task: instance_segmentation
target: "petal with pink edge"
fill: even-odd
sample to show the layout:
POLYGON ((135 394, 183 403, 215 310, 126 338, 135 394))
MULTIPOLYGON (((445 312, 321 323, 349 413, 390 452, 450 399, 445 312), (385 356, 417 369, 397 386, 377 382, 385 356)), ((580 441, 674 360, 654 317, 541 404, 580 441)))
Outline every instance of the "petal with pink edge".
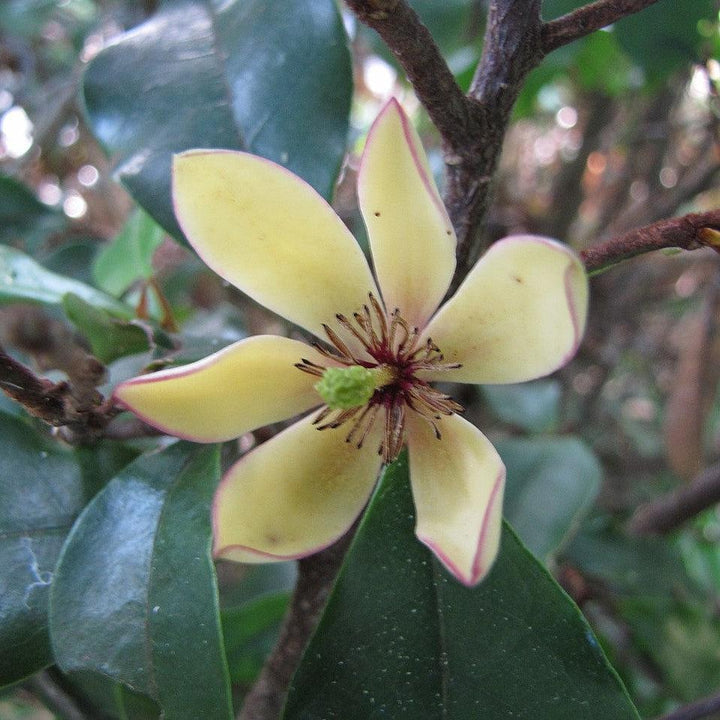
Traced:
POLYGON ((289 418, 321 404, 322 400, 314 389, 317 378, 301 371, 293 366, 304 358, 317 363, 327 364, 326 360, 313 348, 299 341, 277 336, 255 336, 229 346, 210 356, 192 364, 137 377, 120 384, 113 393, 116 399, 146 422, 170 434, 198 442, 216 442, 238 437, 244 433, 267 424, 289 418))
POLYGON ((422 328, 440 303, 447 290, 455 268, 456 239, 452 226, 429 169, 425 153, 415 130, 396 101, 391 100, 380 114, 370 130, 360 166, 358 181, 359 203, 368 232, 376 272, 388 312, 397 308, 410 325, 422 328))
POLYGON ((446 363, 459 363, 463 366, 456 370, 427 373, 428 379, 475 383, 504 383, 519 382, 547 375, 568 362, 576 351, 584 332, 588 301, 588 281, 582 262, 569 248, 553 240, 537 236, 511 236, 495 243, 478 262, 455 294, 437 313, 424 331, 423 339, 430 337, 440 349, 446 363))
POLYGON ((216 493, 213 510, 214 550, 216 557, 242 562, 267 562, 307 556, 331 544, 346 532, 366 504, 379 473, 381 459, 378 453, 379 435, 372 432, 361 448, 347 441, 348 427, 320 430, 312 425, 312 416, 300 421, 243 457, 228 471, 216 493))
POLYGON ((485 436, 471 424, 456 415, 443 418, 438 424, 442 437, 438 440, 432 427, 420 417, 410 413, 407 433, 412 491, 417 514, 416 535, 460 581, 469 586, 475 585, 485 577, 498 553, 502 523, 502 501, 505 478, 505 468, 496 450, 485 436))
POLYGON ((241 152, 194 150, 175 156, 173 168, 173 198, 177 219, 194 248, 209 267, 264 306, 319 336, 323 336, 322 324, 333 321, 337 312, 350 316, 367 302, 369 291, 378 294, 370 269, 356 241, 329 205, 307 183, 280 166, 260 157, 241 152))

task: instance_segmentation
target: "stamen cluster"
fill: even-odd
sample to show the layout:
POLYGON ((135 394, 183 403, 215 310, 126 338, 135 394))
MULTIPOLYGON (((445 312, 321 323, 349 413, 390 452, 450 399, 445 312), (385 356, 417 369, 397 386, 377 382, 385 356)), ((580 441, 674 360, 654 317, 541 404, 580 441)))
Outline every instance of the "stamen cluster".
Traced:
MULTIPOLYGON (((397 308, 388 316, 378 299, 370 292, 368 303, 350 319, 340 313, 336 315, 337 324, 360 344, 362 352, 352 350, 339 334, 328 325, 323 325, 330 347, 315 343, 316 349, 336 366, 359 366, 375 370, 378 378, 377 385, 368 402, 357 407, 338 409, 323 406, 314 421, 318 430, 337 428, 348 422, 352 423, 346 441, 355 443, 361 447, 381 411, 384 411, 384 430, 379 452, 387 464, 395 459, 402 449, 407 409, 414 411, 432 426, 437 438, 441 437, 438 421, 445 415, 464 412, 462 406, 418 376, 418 372, 456 369, 461 365, 444 363, 441 351, 429 338, 422 344, 418 328, 410 327, 397 308)), ((309 374, 322 377, 327 368, 304 358, 295 367, 309 374)))

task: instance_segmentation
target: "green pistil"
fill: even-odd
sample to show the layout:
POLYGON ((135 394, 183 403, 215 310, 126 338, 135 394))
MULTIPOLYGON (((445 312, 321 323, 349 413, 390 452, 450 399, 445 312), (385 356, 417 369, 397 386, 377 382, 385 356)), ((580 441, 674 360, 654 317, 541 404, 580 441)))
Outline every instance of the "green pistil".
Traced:
POLYGON ((362 406, 368 403, 376 388, 383 384, 377 370, 356 365, 344 368, 331 367, 326 369, 321 378, 314 386, 328 407, 332 409, 349 409, 362 406))

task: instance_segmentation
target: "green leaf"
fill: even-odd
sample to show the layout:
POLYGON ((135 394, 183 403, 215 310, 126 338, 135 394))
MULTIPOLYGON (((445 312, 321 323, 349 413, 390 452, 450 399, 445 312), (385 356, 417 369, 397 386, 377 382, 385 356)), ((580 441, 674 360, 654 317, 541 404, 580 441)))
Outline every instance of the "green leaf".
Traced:
POLYGON ((125 686, 97 673, 82 672, 66 676, 76 696, 91 704, 93 708, 101 717, 116 718, 120 720, 160 720, 160 710, 156 703, 145 696, 133 692, 125 686))
POLYGON ((585 574, 599 578, 614 591, 626 594, 651 594, 664 595, 669 591, 693 589, 693 585, 685 570, 678 550, 661 538, 629 536, 608 517, 597 517, 583 524, 581 530, 564 550, 563 556, 568 559, 585 574))
POLYGON ((105 311, 96 308, 91 305, 75 294, 69 293, 63 298, 63 308, 70 321, 78 327, 89 341, 94 355, 104 363, 109 363, 116 359, 129 355, 146 351, 149 347, 148 335, 143 329, 136 325, 114 318, 105 311))
POLYGON ((47 608, 49 591, 56 563, 62 544, 76 517, 95 491, 95 481, 87 482, 73 453, 34 432, 28 423, 0 412, 0 568, 0 685, 7 685, 33 673, 52 662, 47 627, 47 608))
POLYGON ((63 550, 51 596, 50 629, 56 660, 64 671, 91 671, 103 674, 157 700, 168 720, 175 718, 232 719, 229 683, 222 643, 214 568, 210 552, 210 502, 219 477, 219 449, 214 446, 199 449, 188 443, 177 443, 162 452, 141 457, 113 480, 94 500, 78 520, 63 550))
POLYGON ((134 315, 131 309, 114 298, 83 283, 47 270, 29 256, 11 247, 0 245, 0 304, 21 301, 52 305, 61 305, 65 294, 72 293, 91 305, 104 309, 118 317, 130 318, 134 315))
POLYGON ((287 592, 263 596, 237 607, 222 610, 222 622, 225 647, 231 678, 234 683, 249 687, 258 675, 269 653, 275 645, 280 625, 286 612, 290 596, 287 592))
POLYGON ((42 203, 29 188, 11 177, 0 175, 0 240, 8 242, 20 239, 27 240, 30 235, 30 244, 34 244, 34 240, 54 230, 59 229, 66 223, 62 213, 42 203))
POLYGON ((177 239, 183 237, 173 215, 170 193, 171 154, 195 147, 247 150, 285 165, 329 199, 344 155, 352 86, 351 65, 341 18, 333 0, 279 0, 270 4, 262 0, 177 0, 163 3, 155 15, 99 54, 88 67, 84 82, 84 95, 89 121, 97 137, 119 161, 117 175, 140 204, 177 239))
POLYGON ((505 497, 505 515, 529 549, 538 557, 546 559, 557 551, 567 540, 590 509, 598 493, 602 477, 602 469, 597 459, 587 446, 575 437, 558 438, 508 439, 495 443, 507 469, 507 479, 505 497))
POLYGON ((93 264, 93 277, 98 286, 111 295, 119 296, 129 289, 131 285, 139 279, 150 279, 153 274, 152 260, 154 252, 163 240, 165 233, 144 211, 137 209, 130 217, 121 231, 115 239, 100 250, 93 264))
POLYGON ((525 717, 535 720, 575 720, 586 717, 601 720, 638 720, 638 715, 579 610, 506 525, 498 560, 486 580, 473 590, 462 585, 444 571, 428 550, 413 537, 414 515, 406 460, 403 456, 385 472, 343 566, 318 629, 293 680, 284 716, 285 720, 346 718, 349 707, 355 720, 383 717, 410 717, 414 720, 448 720, 525 717))
POLYGON ((671 597, 668 593, 667 597, 647 596, 620 599, 620 614, 632 630, 633 639, 661 673, 665 682, 676 696, 686 702, 715 692, 720 671, 720 621, 714 613, 700 603, 671 597))
POLYGON ((480 389, 483 396, 497 417, 504 422, 531 432, 543 432, 554 426, 558 419, 558 409, 561 392, 559 383, 554 380, 538 380, 533 382, 503 385, 483 385, 480 389))

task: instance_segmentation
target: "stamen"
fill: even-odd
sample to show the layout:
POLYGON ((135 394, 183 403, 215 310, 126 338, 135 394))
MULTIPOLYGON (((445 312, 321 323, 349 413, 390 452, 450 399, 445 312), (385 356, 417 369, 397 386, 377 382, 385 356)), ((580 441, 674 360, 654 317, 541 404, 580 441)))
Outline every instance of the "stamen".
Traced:
POLYGON ((367 303, 351 317, 337 313, 335 328, 322 325, 330 345, 314 343, 320 355, 330 361, 327 367, 303 357, 294 367, 321 380, 314 387, 325 402, 312 422, 318 430, 336 429, 350 422, 345 440, 361 448, 372 430, 381 408, 384 413, 382 436, 378 450, 384 463, 392 462, 399 454, 404 444, 407 413, 413 411, 432 427, 436 438, 441 439, 440 424, 442 417, 463 412, 463 407, 449 396, 433 388, 419 373, 454 370, 461 367, 461 363, 446 363, 440 349, 431 338, 422 339, 420 328, 410 326, 396 307, 390 315, 386 313, 380 299, 369 293, 367 303))
POLYGON ((341 314, 337 314, 336 318, 340 324, 354 336, 363 346, 368 353, 370 353, 372 349, 371 345, 368 342, 367 338, 363 336, 351 322, 348 318, 341 314))
POLYGON ((404 438, 405 418, 405 407, 402 401, 395 397, 388 408, 386 406, 385 427, 384 439, 381 445, 381 451, 384 463, 390 463, 398 456, 402 448, 404 438))
POLYGON ((304 358, 303 358, 301 362, 295 364, 295 367, 302 371, 312 375, 320 377, 325 372, 325 368, 310 361, 304 358))
POLYGON ((330 407, 324 406, 318 413, 314 419, 312 423, 313 425, 317 425, 330 415, 333 411, 330 407))
POLYGON ((343 357, 328 349, 316 342, 312 343, 312 345, 316 350, 329 359, 335 362, 348 366, 356 364, 353 358, 349 357, 343 357))
POLYGON ((339 337, 327 324, 323 324, 323 328, 326 334, 331 342, 340 352, 344 356, 348 358, 354 358, 351 352, 339 337))
POLYGON ((368 421, 363 428, 359 439, 356 446, 359 450, 362 446, 375 421, 380 405, 369 404, 355 421, 349 433, 346 438, 347 443, 353 442, 353 438, 357 432, 362 426, 366 417, 368 421))
POLYGON ((379 322, 381 334, 381 343, 387 347, 388 329, 386 315, 379 302, 372 293, 369 293, 370 302, 375 312, 379 322))

